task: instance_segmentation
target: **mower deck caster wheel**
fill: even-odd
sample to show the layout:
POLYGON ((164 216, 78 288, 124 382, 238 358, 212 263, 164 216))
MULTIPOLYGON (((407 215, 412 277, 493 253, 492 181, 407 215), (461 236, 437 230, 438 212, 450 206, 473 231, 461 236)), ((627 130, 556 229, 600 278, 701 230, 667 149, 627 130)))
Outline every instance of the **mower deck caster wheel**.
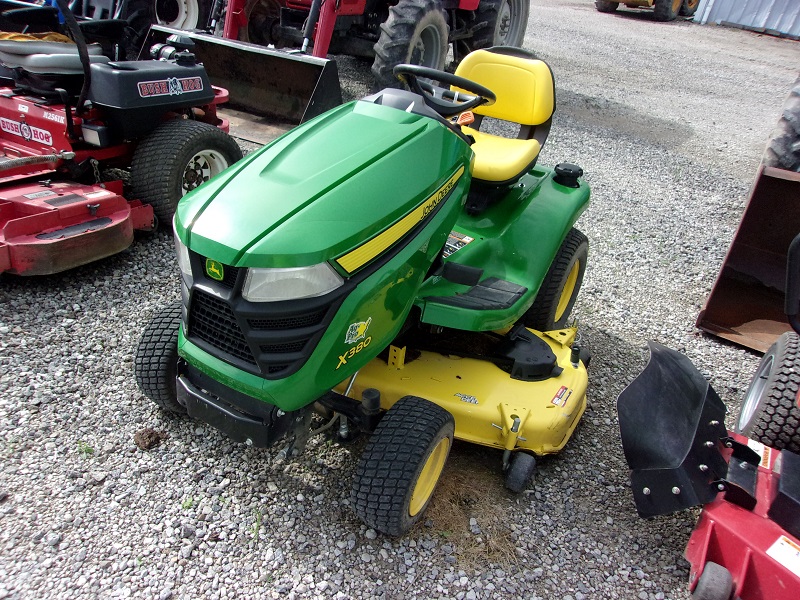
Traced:
POLYGON ((358 517, 368 525, 385 534, 396 536, 404 534, 421 518, 432 496, 447 459, 454 435, 454 418, 448 411, 423 398, 407 396, 397 401, 382 418, 368 442, 357 467, 350 499, 351 506, 358 517))
POLYGON ((728 569, 714 562, 707 562, 692 595, 692 600, 730 600, 733 590, 733 581, 732 576, 728 569))
POLYGON ((137 384, 143 394, 149 398, 162 409, 169 412, 183 414, 187 409, 177 401, 176 375, 178 356, 177 347, 178 335, 181 319, 181 303, 177 302, 163 308, 155 314, 144 330, 137 348, 134 361, 134 373, 137 384))
POLYGON ((535 457, 524 452, 518 451, 513 454, 506 472, 505 483, 505 487, 513 493, 521 493, 528 485, 535 473, 536 463, 535 457))

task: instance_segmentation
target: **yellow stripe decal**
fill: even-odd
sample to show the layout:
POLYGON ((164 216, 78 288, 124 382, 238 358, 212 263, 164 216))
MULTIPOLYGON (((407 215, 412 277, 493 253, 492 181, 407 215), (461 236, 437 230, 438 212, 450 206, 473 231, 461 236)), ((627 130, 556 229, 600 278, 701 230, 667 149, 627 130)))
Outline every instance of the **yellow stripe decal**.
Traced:
POLYGON ((436 207, 452 190, 466 169, 462 165, 454 175, 420 205, 393 225, 357 248, 337 259, 337 263, 349 273, 352 273, 385 251, 422 221, 429 216, 436 207))

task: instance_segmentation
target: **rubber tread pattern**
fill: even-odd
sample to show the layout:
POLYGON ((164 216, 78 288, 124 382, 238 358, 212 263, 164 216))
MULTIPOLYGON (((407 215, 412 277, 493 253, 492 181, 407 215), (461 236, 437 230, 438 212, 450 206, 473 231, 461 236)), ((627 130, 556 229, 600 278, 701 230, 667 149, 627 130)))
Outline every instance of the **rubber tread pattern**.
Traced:
POLYGON ((523 318, 527 327, 543 331, 561 328, 567 321, 582 283, 588 256, 588 238, 579 230, 572 228, 568 233, 557 253, 547 273, 534 302, 525 314, 523 318), (580 252, 582 263, 571 301, 561 318, 556 323, 554 319, 564 283, 573 263, 572 259, 580 252))
POLYGON ((764 154, 763 162, 765 165, 795 172, 800 172, 800 77, 795 82, 791 91, 784 104, 782 114, 773 132, 764 154))
POLYGON ((794 332, 785 332, 770 349, 762 361, 774 352, 774 363, 752 419, 743 432, 749 437, 774 448, 800 453, 800 407, 798 407, 798 391, 800 387, 800 337, 794 332))
POLYGON ((596 10, 602 13, 612 13, 616 11, 619 6, 619 2, 612 2, 605 0, 596 0, 595 3, 596 10))
POLYGON ((674 9, 675 0, 655 0, 653 9, 654 19, 661 22, 672 21, 676 19, 679 13, 683 3, 680 4, 674 9))
MULTIPOLYGON (((472 39, 464 40, 469 51, 501 45, 495 42, 494 35, 500 10, 505 0, 481 0, 475 12, 474 23, 487 22, 486 26, 476 31, 472 39)), ((529 0, 508 0, 512 9, 512 19, 523 22, 521 24, 517 23, 517 39, 509 40, 503 45, 522 48, 529 15, 529 0), (513 14, 515 2, 523 13, 519 15, 513 14)))
POLYGON ((131 171, 133 196, 143 202, 151 205, 155 214, 164 227, 171 227, 174 212, 181 195, 183 173, 191 158, 197 153, 204 150, 214 150, 224 155, 229 166, 241 159, 242 153, 236 142, 227 134, 215 126, 203 122, 180 119, 172 119, 161 124, 137 146, 132 160, 131 171))
POLYGON ((728 569, 714 562, 709 561, 705 565, 702 573, 695 589, 692 595, 692 600, 729 600, 733 591, 733 581, 732 576, 728 569))
POLYGON ((431 67, 444 71, 447 53, 449 29, 442 5, 438 0, 401 0, 394 6, 390 7, 388 20, 380 25, 381 33, 374 47, 375 55, 372 71, 378 89, 389 88, 403 88, 402 83, 393 75, 393 70, 396 65, 407 62, 410 47, 418 25, 431 13, 439 12, 439 16, 429 17, 431 25, 438 19, 443 26, 443 47, 440 51, 440 65, 431 67))
POLYGON ((177 400, 175 380, 178 356, 177 348, 178 330, 181 320, 181 302, 174 302, 155 314, 142 333, 135 355, 134 364, 134 375, 141 392, 165 411, 185 414, 186 410, 177 400))
POLYGON ((412 493, 418 477, 429 455, 443 435, 449 437, 451 445, 454 431, 454 419, 448 411, 420 397, 407 396, 402 398, 385 414, 372 435, 359 461, 354 479, 350 501, 353 510, 366 524, 383 533, 395 536, 405 533, 424 514, 425 506, 412 518, 408 513, 412 493))

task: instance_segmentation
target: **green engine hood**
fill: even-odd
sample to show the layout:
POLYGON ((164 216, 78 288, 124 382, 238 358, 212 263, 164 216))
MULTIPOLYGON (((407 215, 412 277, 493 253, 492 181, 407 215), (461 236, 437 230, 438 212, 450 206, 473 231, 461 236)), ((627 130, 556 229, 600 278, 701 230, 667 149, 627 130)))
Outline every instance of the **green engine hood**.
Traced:
POLYGON ((395 109, 361 101, 346 104, 296 129, 252 155, 186 197, 179 204, 176 216, 176 231, 193 251, 228 265, 254 267, 291 267, 315 264, 341 256, 389 227, 441 186, 442 178, 452 175, 461 165, 468 171, 472 152, 466 144, 436 120, 395 109))

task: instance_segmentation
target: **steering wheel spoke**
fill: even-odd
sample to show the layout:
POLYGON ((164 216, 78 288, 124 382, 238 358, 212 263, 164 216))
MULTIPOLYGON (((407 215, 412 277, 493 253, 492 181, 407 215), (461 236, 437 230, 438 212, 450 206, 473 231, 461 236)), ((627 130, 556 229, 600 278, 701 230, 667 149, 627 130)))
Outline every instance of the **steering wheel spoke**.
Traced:
POLYGON ((446 72, 411 64, 399 64, 394 69, 394 74, 407 83, 411 90, 420 95, 428 106, 444 117, 450 117, 469 110, 481 105, 490 105, 495 102, 496 96, 491 90, 473 81, 446 72), (444 84, 466 90, 467 93, 434 84, 421 78, 438 81, 444 84))

